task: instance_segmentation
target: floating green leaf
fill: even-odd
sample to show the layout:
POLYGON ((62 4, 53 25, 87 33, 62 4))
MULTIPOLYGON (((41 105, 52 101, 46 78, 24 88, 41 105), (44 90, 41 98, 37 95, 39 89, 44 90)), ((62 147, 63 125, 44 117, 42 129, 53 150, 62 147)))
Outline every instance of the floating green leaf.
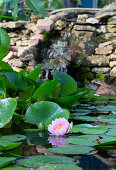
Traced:
POLYGON ((25 117, 26 115, 26 121, 30 123, 32 123, 38 125, 40 123, 44 123, 45 125, 46 126, 52 122, 52 120, 55 120, 57 118, 63 117, 67 119, 69 118, 69 111, 65 109, 63 109, 57 104, 53 102, 43 101, 39 101, 41 102, 37 102, 30 106, 30 107, 27 111, 25 117))
POLYGON ((0 142, 14 142, 21 141, 26 139, 26 136, 18 134, 14 134, 12 135, 1 136, 0 138, 0 142))
POLYGON ((34 168, 38 168, 43 165, 48 163, 51 164, 57 164, 55 165, 59 164, 63 165, 61 164, 74 164, 73 161, 75 159, 64 156, 44 155, 38 155, 36 156, 32 156, 28 157, 25 159, 21 159, 16 163, 19 165, 21 165, 27 167, 34 168))
POLYGON ((105 133, 108 129, 108 127, 104 125, 98 125, 94 126, 90 124, 81 124, 73 126, 71 130, 70 129, 70 133, 76 133, 80 132, 86 134, 101 134, 105 133))
POLYGON ((5 150, 10 150, 15 148, 19 146, 22 142, 13 143, 1 141, 0 144, 0 151, 5 150))
POLYGON ((4 157, 0 157, 0 168, 4 167, 13 162, 16 158, 8 157, 10 158, 4 157))
POLYGON ((46 149, 50 152, 60 154, 86 154, 95 149, 91 148, 93 147, 89 147, 80 145, 63 145, 61 146, 60 146, 52 148, 50 148, 46 149))

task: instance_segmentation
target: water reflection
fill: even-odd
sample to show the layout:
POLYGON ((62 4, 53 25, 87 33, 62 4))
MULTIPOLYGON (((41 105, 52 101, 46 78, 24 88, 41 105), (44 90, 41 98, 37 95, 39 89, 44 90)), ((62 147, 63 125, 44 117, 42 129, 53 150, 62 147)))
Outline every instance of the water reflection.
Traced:
POLYGON ((50 143, 54 146, 61 145, 68 145, 69 143, 64 140, 68 137, 62 136, 52 136, 52 135, 48 138, 49 142, 50 143))

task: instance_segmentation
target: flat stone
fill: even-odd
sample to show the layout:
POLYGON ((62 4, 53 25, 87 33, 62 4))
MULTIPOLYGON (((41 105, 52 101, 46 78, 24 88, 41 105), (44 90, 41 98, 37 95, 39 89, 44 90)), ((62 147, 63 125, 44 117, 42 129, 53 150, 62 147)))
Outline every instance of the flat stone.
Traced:
POLYGON ((50 14, 49 19, 55 22, 60 19, 60 16, 56 15, 51 15, 50 14))
POLYGON ((92 72, 105 74, 110 73, 111 69, 112 68, 106 67, 102 67, 98 68, 100 67, 96 67, 91 70, 92 72))
POLYGON ((111 3, 113 4, 110 4, 101 9, 100 11, 96 13, 95 18, 99 20, 103 19, 104 18, 110 18, 108 17, 116 15, 116 7, 115 3, 111 3))
POLYGON ((115 25, 116 23, 116 15, 111 17, 110 17, 107 22, 108 25, 113 25, 111 24, 115 25))
POLYGON ((86 14, 80 14, 79 16, 78 14, 77 21, 77 22, 81 23, 85 23, 87 18, 88 18, 88 15, 86 14))
POLYGON ((116 67, 114 67, 111 71, 110 73, 111 77, 116 77, 116 67))
POLYGON ((116 61, 112 61, 109 63, 110 67, 116 67, 116 61))
POLYGON ((41 19, 37 21, 37 25, 36 25, 38 33, 41 33, 45 31, 51 31, 53 29, 54 25, 54 21, 51 20, 47 18, 45 19, 41 19))
POLYGON ((114 24, 110 25, 107 25, 107 28, 108 32, 116 33, 116 25, 112 25, 114 24))
POLYGON ((108 66, 109 64, 109 60, 107 56, 105 55, 92 55, 87 57, 90 65, 97 66, 108 66))
POLYGON ((87 18, 86 21, 86 23, 94 24, 98 24, 99 22, 100 21, 95 18, 87 18))
POLYGON ((23 62, 20 61, 20 59, 13 58, 15 59, 11 59, 8 63, 9 65, 17 67, 22 67, 23 66, 23 62))
POLYGON ((106 33, 104 34, 100 34, 102 35, 98 36, 100 42, 109 41, 116 41, 116 33, 106 33))
POLYGON ((98 48, 95 49, 96 52, 94 53, 98 54, 102 54, 106 55, 111 54, 113 49, 112 45, 107 45, 106 47, 104 43, 103 43, 101 44, 100 44, 98 48))
POLYGON ((114 61, 116 60, 116 54, 112 54, 108 56, 109 60, 114 61))
POLYGON ((89 31, 93 32, 97 29, 95 27, 82 25, 75 25, 73 29, 79 31, 89 31))
POLYGON ((15 21, 12 22, 11 20, 10 22, 0 23, 0 27, 7 28, 11 28, 11 29, 15 28, 19 28, 25 25, 26 23, 26 21, 19 21, 13 22, 15 21))

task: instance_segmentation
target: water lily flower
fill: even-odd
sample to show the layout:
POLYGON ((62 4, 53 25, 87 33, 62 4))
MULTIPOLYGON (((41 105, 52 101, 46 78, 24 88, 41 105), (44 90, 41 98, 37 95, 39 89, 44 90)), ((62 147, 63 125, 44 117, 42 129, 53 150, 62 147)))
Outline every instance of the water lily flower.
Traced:
POLYGON ((48 130, 52 135, 60 136, 64 136, 63 135, 67 134, 72 126, 72 124, 68 124, 70 123, 64 118, 60 118, 58 119, 54 120, 56 121, 52 121, 52 124, 50 124, 49 123, 48 130))
POLYGON ((69 143, 66 141, 64 140, 68 137, 64 136, 56 136, 50 135, 50 137, 48 139, 50 144, 51 142, 52 146, 64 145, 68 145, 69 143))

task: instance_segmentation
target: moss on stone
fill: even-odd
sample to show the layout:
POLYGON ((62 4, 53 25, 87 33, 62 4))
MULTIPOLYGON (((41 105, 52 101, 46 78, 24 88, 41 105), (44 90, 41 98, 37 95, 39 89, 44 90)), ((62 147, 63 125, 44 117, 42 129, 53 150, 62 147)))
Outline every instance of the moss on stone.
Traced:
POLYGON ((95 80, 105 81, 105 75, 101 73, 97 73, 99 74, 96 74, 96 76, 95 80))
POLYGON ((94 78, 94 74, 90 72, 87 72, 83 74, 83 78, 89 80, 93 80, 94 78))
POLYGON ((82 67, 80 70, 85 73, 85 72, 89 72, 90 70, 90 68, 88 67, 82 67))

